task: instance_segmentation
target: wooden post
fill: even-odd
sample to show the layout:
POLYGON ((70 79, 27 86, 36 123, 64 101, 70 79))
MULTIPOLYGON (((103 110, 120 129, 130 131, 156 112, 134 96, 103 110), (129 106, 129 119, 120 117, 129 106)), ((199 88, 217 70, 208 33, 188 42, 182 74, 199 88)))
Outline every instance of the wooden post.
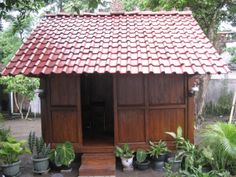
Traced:
POLYGON ((235 107, 236 95, 236 90, 235 90, 233 99, 232 106, 229 119, 229 123, 232 123, 232 120, 235 107))

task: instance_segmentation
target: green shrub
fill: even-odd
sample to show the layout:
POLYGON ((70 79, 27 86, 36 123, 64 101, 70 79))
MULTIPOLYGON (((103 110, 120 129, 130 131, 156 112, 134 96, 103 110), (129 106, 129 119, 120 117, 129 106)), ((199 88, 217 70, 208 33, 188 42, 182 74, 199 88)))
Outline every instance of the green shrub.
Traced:
POLYGON ((203 147, 209 147, 209 150, 211 150, 213 159, 211 163, 212 168, 216 170, 229 170, 232 174, 236 174, 236 155, 235 157, 236 151, 236 125, 234 124, 220 123, 217 123, 206 126, 200 133, 200 141, 201 139, 200 146, 203 147))
POLYGON ((3 114, 1 112, 0 115, 0 128, 3 127, 5 119, 4 118, 3 114))
POLYGON ((0 142, 7 141, 7 139, 10 135, 10 129, 0 129, 0 142))
POLYGON ((216 103, 210 102, 205 105, 204 110, 205 115, 219 116, 222 115, 229 115, 231 110, 232 102, 233 93, 231 92, 227 92, 229 93, 223 93, 219 98, 216 103))

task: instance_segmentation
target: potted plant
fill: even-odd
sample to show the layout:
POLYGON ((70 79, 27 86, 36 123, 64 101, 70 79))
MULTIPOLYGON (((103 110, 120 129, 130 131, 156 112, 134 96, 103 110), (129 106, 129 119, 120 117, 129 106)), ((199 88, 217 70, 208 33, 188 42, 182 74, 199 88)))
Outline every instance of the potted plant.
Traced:
POLYGON ((35 135, 35 132, 30 132, 28 139, 28 143, 30 150, 32 154, 33 170, 34 173, 39 173, 39 174, 48 172, 49 170, 49 161, 50 145, 47 145, 41 137, 40 138, 35 135))
POLYGON ((194 151, 195 148, 194 145, 193 145, 186 141, 185 140, 182 135, 182 128, 178 126, 176 134, 175 132, 165 132, 169 135, 174 139, 176 144, 176 148, 177 152, 176 153, 173 157, 169 157, 167 161, 171 166, 172 171, 174 172, 178 171, 181 167, 182 160, 184 155, 185 155, 186 150, 185 147, 189 146, 189 150, 187 151, 194 151))
POLYGON ((1 130, 0 128, 0 142, 7 141, 7 139, 10 135, 10 129, 6 129, 2 128, 1 130))
POLYGON ((72 169, 71 165, 75 158, 75 154, 73 146, 70 142, 67 141, 67 142, 61 144, 57 144, 55 150, 52 150, 50 157, 50 159, 56 167, 58 167, 61 172, 68 172, 72 171, 72 169))
POLYGON ((128 144, 124 144, 123 147, 116 146, 115 149, 115 153, 116 157, 120 157, 121 158, 121 162, 123 166, 123 170, 129 170, 127 171, 133 170, 133 165, 134 151, 130 149, 129 145, 128 144))
POLYGON ((170 163, 171 169, 174 173, 175 172, 176 172, 181 168, 182 158, 181 154, 177 154, 173 157, 169 157, 168 160, 169 165, 170 163))
POLYGON ((150 150, 148 152, 150 156, 151 158, 152 156, 153 162, 153 166, 154 170, 162 170, 164 166, 164 164, 168 150, 166 142, 160 140, 158 143, 154 143, 151 141, 149 142, 150 146, 150 150))
POLYGON ((0 112, 0 131, 4 129, 4 118, 2 114, 0 112))
POLYGON ((136 159, 135 163, 136 167, 140 170, 145 170, 149 168, 150 162, 151 161, 147 160, 147 153, 146 151, 142 149, 138 149, 136 153, 136 159))
POLYGON ((4 175, 10 177, 12 177, 20 175, 20 162, 19 155, 26 153, 30 153, 29 149, 25 147, 26 142, 24 141, 18 141, 14 138, 10 136, 8 137, 7 137, 6 141, 4 141, 0 142, 0 166, 4 175))

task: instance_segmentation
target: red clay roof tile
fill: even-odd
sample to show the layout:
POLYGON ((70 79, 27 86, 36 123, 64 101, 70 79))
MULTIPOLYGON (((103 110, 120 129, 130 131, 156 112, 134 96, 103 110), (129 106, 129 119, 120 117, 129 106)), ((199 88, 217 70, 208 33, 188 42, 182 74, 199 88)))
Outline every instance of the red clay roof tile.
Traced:
POLYGON ((27 40, 17 52, 11 61, 3 71, 2 75, 15 75, 19 74, 32 75, 59 73, 79 73, 91 73, 95 72, 102 73, 106 72, 115 73, 119 72, 122 73, 148 73, 152 72, 156 74, 161 73, 193 74, 196 73, 202 74, 209 73, 227 73, 229 70, 212 45, 202 31, 190 12, 186 11, 181 12, 173 11, 168 12, 162 11, 160 12, 132 12, 113 14, 108 13, 72 15, 65 14, 51 15, 46 16, 31 34, 27 40))

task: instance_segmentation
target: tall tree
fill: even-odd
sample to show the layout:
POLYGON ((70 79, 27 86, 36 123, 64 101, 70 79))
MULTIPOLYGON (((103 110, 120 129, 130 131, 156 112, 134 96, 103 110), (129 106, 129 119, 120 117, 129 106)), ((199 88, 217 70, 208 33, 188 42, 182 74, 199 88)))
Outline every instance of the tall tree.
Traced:
POLYGON ((55 4, 57 7, 58 11, 63 12, 77 13, 79 14, 81 10, 86 11, 92 12, 101 4, 102 6, 105 2, 106 4, 106 0, 50 0, 49 3, 55 3, 55 4))

